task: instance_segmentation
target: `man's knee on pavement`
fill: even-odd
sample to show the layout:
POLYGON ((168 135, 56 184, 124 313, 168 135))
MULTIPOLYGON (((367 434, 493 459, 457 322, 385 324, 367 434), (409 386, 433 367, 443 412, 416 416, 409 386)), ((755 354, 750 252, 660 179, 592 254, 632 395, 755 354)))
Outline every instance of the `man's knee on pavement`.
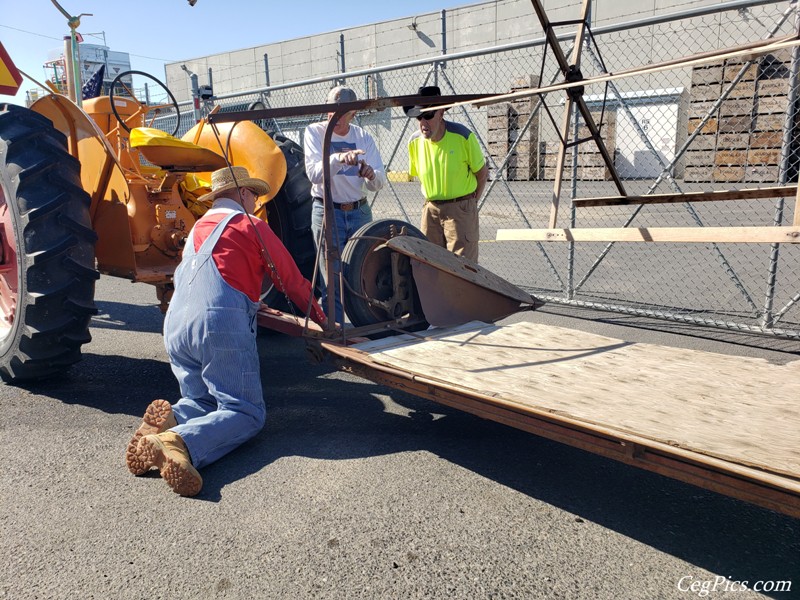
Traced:
POLYGON ((260 407, 253 407, 245 413, 245 412, 240 413, 240 417, 238 424, 241 433, 249 436, 250 437, 254 436, 262 430, 266 421, 266 410, 263 405, 260 407))
POLYGON ((261 431, 265 425, 266 419, 266 410, 262 410, 253 416, 253 435, 254 435, 261 431))

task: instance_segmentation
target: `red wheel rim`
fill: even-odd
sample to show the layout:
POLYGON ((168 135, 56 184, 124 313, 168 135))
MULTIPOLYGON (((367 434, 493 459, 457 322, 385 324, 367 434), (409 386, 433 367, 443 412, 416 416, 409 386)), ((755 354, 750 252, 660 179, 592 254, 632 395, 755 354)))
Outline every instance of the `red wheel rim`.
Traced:
POLYGON ((9 207, 4 193, 0 189, 0 340, 5 339, 13 326, 16 314, 18 291, 18 269, 16 247, 16 241, 10 207, 9 207))

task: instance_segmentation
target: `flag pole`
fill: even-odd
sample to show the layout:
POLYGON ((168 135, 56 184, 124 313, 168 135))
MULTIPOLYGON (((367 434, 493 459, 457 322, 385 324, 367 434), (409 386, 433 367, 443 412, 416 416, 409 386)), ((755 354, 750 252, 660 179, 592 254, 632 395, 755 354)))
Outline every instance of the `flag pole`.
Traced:
POLYGON ((72 16, 60 6, 56 0, 50 0, 54 5, 67 19, 70 30, 70 47, 69 52, 65 52, 65 69, 68 75, 68 84, 71 78, 73 84, 71 87, 68 85, 68 90, 72 100, 80 107, 82 103, 82 87, 80 71, 78 41, 77 29, 80 25, 80 18, 83 16, 94 16, 90 13, 82 13, 76 16, 72 16))

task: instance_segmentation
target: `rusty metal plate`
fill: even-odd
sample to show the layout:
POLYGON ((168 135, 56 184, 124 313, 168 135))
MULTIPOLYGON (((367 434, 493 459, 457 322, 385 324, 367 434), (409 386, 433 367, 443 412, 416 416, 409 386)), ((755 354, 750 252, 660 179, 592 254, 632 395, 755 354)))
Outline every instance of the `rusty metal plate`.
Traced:
POLYGON ((456 255, 449 251, 426 240, 407 236, 397 236, 387 241, 385 245, 393 250, 410 257, 414 278, 425 318, 432 325, 440 327, 456 325, 476 320, 487 322, 492 322, 523 310, 529 310, 542 306, 541 302, 511 283, 472 261, 456 255))

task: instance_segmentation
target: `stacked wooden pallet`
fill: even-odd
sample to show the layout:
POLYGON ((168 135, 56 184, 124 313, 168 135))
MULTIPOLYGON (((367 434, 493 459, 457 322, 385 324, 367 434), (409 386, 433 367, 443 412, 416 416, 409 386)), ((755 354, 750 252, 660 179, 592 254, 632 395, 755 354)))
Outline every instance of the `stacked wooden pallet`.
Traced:
POLYGON ((491 104, 487 108, 488 151, 491 158, 490 166, 494 166, 489 172, 490 180, 508 178, 508 163, 501 169, 496 168, 505 162, 509 149, 509 131, 510 103, 491 104))
POLYGON ((693 68, 688 125, 688 134, 694 133, 718 100, 743 69, 744 75, 717 109, 705 123, 687 151, 684 179, 690 182, 734 183, 776 183, 779 178, 779 168, 782 152, 784 123, 788 103, 790 54, 789 50, 767 55, 750 65, 738 60, 693 68))
MULTIPOLYGON (((514 149, 502 170, 494 169, 490 174, 491 178, 505 177, 509 180, 526 181, 538 179, 539 170, 538 144, 539 132, 539 118, 537 114, 526 128, 537 102, 538 97, 518 99, 512 102, 488 106, 488 149, 494 164, 498 166, 503 164, 513 145, 514 149)), ((538 77, 529 76, 515 79, 512 84, 512 91, 538 86, 538 77)))
MULTIPOLYGON (((611 172, 600 154, 597 144, 590 139, 583 142, 577 146, 578 169, 577 176, 579 180, 601 181, 611 179, 611 172)), ((609 153, 613 158, 616 146, 616 112, 612 110, 603 111, 599 109, 591 111, 592 117, 600 129, 601 137, 609 153)), ((560 144, 556 142, 543 142, 541 145, 542 179, 549 180, 555 179, 557 161, 560 144)), ((576 147, 568 148, 564 163, 563 178, 567 180, 572 178, 572 152, 576 147)), ((578 139, 585 140, 590 138, 590 131, 581 119, 578 132, 578 139)))

